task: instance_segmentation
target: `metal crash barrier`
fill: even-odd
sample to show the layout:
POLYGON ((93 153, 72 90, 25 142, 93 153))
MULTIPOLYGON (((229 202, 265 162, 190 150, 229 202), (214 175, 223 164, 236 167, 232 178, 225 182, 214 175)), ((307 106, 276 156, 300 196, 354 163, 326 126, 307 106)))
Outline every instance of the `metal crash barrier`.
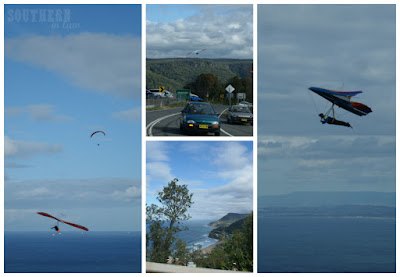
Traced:
POLYGON ((186 266, 175 265, 159 263, 150 262, 146 262, 146 272, 149 273, 252 273, 250 272, 235 271, 223 270, 206 268, 202 268, 186 266))

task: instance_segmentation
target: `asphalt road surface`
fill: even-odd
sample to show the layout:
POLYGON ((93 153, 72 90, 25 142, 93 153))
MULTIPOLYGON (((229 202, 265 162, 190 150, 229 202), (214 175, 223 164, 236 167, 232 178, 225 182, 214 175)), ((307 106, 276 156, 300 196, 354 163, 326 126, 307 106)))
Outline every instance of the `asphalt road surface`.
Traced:
MULTIPOLYGON (((165 110, 146 111, 146 130, 147 136, 185 136, 180 129, 180 122, 181 110, 184 108, 174 108, 165 110)), ((218 113, 220 118, 221 124, 221 136, 253 136, 253 126, 248 124, 228 124, 226 118, 227 120, 227 110, 230 106, 217 105, 213 105, 214 110, 218 113)), ((191 136, 213 136, 213 134, 195 134, 191 136)))

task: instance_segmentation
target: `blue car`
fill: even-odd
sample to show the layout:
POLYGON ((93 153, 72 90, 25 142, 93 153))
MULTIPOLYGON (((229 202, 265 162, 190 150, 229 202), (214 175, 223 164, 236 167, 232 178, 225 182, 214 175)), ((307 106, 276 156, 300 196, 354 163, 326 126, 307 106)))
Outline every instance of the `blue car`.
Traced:
POLYGON ((189 102, 183 110, 182 109, 181 116, 180 129, 185 133, 213 133, 217 136, 220 136, 220 121, 217 114, 213 108, 209 103, 201 102, 189 102))

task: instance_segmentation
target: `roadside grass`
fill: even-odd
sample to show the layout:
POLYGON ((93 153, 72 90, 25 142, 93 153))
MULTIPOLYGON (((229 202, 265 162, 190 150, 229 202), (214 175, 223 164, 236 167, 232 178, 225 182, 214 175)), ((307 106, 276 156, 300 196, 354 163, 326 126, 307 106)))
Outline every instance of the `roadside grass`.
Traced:
POLYGON ((181 102, 179 103, 174 103, 169 105, 157 106, 159 107, 146 108, 146 111, 163 110, 167 110, 168 109, 182 107, 182 108, 186 106, 187 103, 185 102, 181 102))

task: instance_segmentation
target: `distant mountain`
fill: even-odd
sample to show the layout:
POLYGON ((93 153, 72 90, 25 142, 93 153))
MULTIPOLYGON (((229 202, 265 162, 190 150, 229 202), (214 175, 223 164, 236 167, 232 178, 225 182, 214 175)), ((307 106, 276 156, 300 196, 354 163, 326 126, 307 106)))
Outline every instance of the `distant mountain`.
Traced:
POLYGON ((230 213, 229 213, 218 220, 214 222, 209 223, 208 225, 213 228, 224 227, 226 227, 235 222, 247 216, 248 214, 230 213))
POLYGON ((232 234, 234 230, 241 229, 243 224, 246 220, 248 215, 250 214, 245 214, 229 213, 223 217, 219 220, 211 223, 208 225, 216 229, 214 229, 210 232, 209 236, 210 238, 221 239, 223 235, 228 235, 232 234))
POLYGON ((188 59, 183 58, 179 59, 146 59, 146 89, 157 88, 163 86, 169 91, 173 92, 177 89, 182 89, 187 84, 194 82, 198 75, 206 73, 213 73, 223 83, 227 82, 231 77, 237 76, 241 78, 250 77, 253 66, 253 60, 227 59, 204 59, 194 58, 188 59))
POLYGON ((258 208, 261 209, 271 207, 308 207, 329 206, 352 205, 386 206, 391 207, 396 207, 396 192, 295 192, 288 194, 281 195, 261 196, 258 197, 258 208))
POLYGON ((394 207, 381 206, 359 205, 341 205, 339 206, 299 207, 270 207, 259 209, 258 213, 259 217, 270 216, 319 216, 342 217, 364 217, 387 218, 396 218, 396 208, 394 207))

